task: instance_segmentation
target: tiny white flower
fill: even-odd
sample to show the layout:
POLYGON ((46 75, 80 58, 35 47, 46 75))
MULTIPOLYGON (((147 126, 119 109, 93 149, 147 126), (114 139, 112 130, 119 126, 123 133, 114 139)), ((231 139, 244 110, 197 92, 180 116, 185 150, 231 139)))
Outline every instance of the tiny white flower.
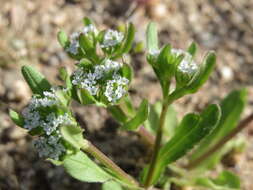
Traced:
POLYGON ((84 34, 91 33, 89 32, 97 33, 96 27, 94 25, 90 24, 82 28, 81 32, 84 34))
POLYGON ((102 41, 101 47, 104 48, 112 47, 122 42, 122 41, 124 37, 124 35, 122 33, 115 30, 108 29, 110 30, 107 30, 104 36, 103 43, 102 41))
POLYGON ((160 50, 158 49, 151 49, 149 52, 150 55, 154 56, 158 56, 160 54, 160 50))
POLYGON ((198 67, 196 63, 192 60, 193 61, 189 61, 185 59, 183 59, 179 65, 178 68, 181 72, 185 73, 190 74, 190 75, 195 73, 198 69, 198 67))
POLYGON ((129 80, 124 77, 119 76, 121 75, 115 74, 114 75, 112 80, 107 81, 106 88, 104 94, 109 102, 115 103, 122 97, 126 94, 125 86, 129 83, 129 80))
POLYGON ((182 61, 180 63, 178 67, 179 70, 184 73, 190 74, 190 75, 195 73, 198 69, 198 68, 197 64, 193 61, 192 55, 187 52, 183 50, 179 49, 172 49, 171 52, 177 56, 182 55, 184 55, 184 57, 182 61))

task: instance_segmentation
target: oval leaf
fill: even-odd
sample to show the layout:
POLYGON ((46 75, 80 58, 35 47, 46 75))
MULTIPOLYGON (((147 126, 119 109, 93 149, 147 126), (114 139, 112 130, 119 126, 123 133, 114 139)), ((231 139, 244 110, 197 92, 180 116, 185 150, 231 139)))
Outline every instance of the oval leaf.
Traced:
POLYGON ((82 152, 80 151, 75 154, 67 157, 66 158, 63 162, 63 165, 67 172, 68 173, 73 177, 81 181, 88 182, 96 182, 103 183, 109 180, 112 180, 112 177, 101 168, 94 162, 85 154, 82 152))
POLYGON ((190 120, 194 121, 194 122, 196 125, 194 128, 193 126, 188 130, 186 130, 184 126, 183 128, 178 130, 178 131, 171 140, 162 147, 159 157, 161 164, 162 162, 165 166, 170 163, 175 161, 180 158, 188 152, 195 145, 201 140, 209 134, 216 126, 220 118, 221 113, 220 112, 220 108, 216 105, 210 105, 201 113, 199 122, 198 122, 193 120, 197 120, 197 117, 193 115, 187 119, 188 120, 181 122, 188 125, 191 125, 190 120), (196 119, 192 118, 196 117, 196 119))
POLYGON ((43 96, 43 92, 46 91, 50 91, 51 87, 50 83, 46 80, 46 79, 41 73, 37 71, 31 66, 23 66, 21 70, 24 78, 28 84, 34 94, 38 94, 43 96))
POLYGON ((9 115, 13 122, 17 125, 23 128, 24 124, 24 118, 18 113, 11 109, 9 111, 9 115))
POLYGON ((222 138, 235 128, 240 119, 240 117, 245 106, 246 102, 246 91, 247 90, 244 89, 240 90, 236 90, 231 92, 227 97, 222 100, 221 105, 221 111, 222 115, 220 121, 218 125, 215 129, 205 140, 201 142, 200 146, 194 151, 190 159, 191 161, 196 159, 209 150, 209 148, 213 146, 215 144, 222 138))

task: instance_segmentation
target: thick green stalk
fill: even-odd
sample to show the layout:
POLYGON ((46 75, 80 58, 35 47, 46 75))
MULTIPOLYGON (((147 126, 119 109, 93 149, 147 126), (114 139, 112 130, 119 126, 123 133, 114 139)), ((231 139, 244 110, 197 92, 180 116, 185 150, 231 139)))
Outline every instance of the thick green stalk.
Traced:
POLYGON ((164 125, 169 104, 167 101, 163 101, 163 105, 162 110, 160 117, 159 124, 157 131, 155 143, 152 156, 150 165, 146 179, 144 183, 144 187, 149 187, 151 185, 155 170, 156 164, 157 164, 158 156, 161 144, 163 132, 164 125))
POLYGON ((98 161, 109 169, 118 177, 123 181, 128 184, 134 187, 138 188, 138 182, 135 181, 135 179, 126 173, 110 159, 103 153, 98 149, 90 142, 85 143, 87 144, 87 143, 89 144, 82 147, 81 148, 82 150, 88 153, 98 160, 98 161))

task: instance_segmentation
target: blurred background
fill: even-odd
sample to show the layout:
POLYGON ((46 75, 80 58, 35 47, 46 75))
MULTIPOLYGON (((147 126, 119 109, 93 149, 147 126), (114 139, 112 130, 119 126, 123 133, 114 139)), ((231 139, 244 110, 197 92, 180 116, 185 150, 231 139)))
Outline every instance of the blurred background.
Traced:
MULTIPOLYGON (((248 91, 248 105, 244 113, 244 117, 253 110, 253 0, 197 0, 193 1, 175 0, 42 0, 0 0, 0 190, 20 189, 25 190, 49 190, 64 189, 95 190, 100 189, 100 184, 84 184, 77 181, 68 176, 61 167, 54 167, 49 163, 39 159, 30 142, 32 138, 27 135, 25 131, 15 126, 10 120, 7 113, 10 107, 19 111, 25 106, 30 97, 31 93, 23 79, 20 73, 21 66, 27 64, 33 65, 43 73, 53 83, 60 84, 58 73, 58 68, 64 66, 73 71, 74 61, 68 58, 61 48, 57 41, 56 34, 61 28, 69 34, 82 27, 82 18, 86 16, 94 20, 99 28, 115 27, 129 21, 133 22, 136 27, 137 32, 135 41, 139 42, 145 40, 145 29, 150 19, 158 23, 160 44, 171 43, 174 48, 186 48, 193 40, 198 43, 200 49, 196 60, 201 61, 207 50, 216 50, 218 61, 216 69, 208 83, 195 95, 186 97, 176 103, 176 109, 180 116, 189 111, 200 111, 207 103, 214 103, 221 99, 230 91, 237 88, 246 87, 248 91)), ((125 170, 136 176, 145 162, 143 155, 146 150, 145 146, 139 142, 135 134, 117 131, 117 125, 103 109, 88 106, 84 108, 74 103, 74 109, 78 120, 86 130, 86 136, 125 170)), ((152 103, 160 98, 160 90, 156 79, 145 59, 144 52, 131 52, 132 59, 131 63, 135 70, 135 77, 131 87, 131 92, 135 102, 139 102, 141 98, 146 97, 152 103)), ((224 159, 224 166, 236 172, 242 178, 244 190, 253 190, 253 126, 243 132, 247 142, 246 151, 242 154, 236 155, 228 160, 224 159)))

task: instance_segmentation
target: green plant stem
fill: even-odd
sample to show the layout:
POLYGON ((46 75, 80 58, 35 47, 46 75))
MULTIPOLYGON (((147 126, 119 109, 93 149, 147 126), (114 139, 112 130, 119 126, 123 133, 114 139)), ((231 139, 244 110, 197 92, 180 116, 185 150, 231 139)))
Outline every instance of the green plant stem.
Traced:
POLYGON ((144 126, 143 126, 139 127, 139 128, 137 132, 143 140, 149 147, 153 147, 155 143, 155 137, 148 131, 147 130, 144 126))
POLYGON ((166 115, 168 109, 169 103, 167 101, 163 101, 163 104, 161 113, 159 121, 159 125, 157 131, 154 148, 153 151, 151 159, 151 161, 147 176, 147 177, 144 183, 144 187, 146 187, 146 188, 150 186, 152 182, 152 179, 154 175, 155 169, 156 163, 157 165, 158 156, 161 144, 162 139, 163 131, 166 115))
POLYGON ((103 153, 98 149, 90 142, 88 141, 85 146, 81 147, 82 150, 88 153, 98 160, 100 162, 109 169, 118 177, 123 181, 128 184, 135 187, 138 187, 138 184, 133 177, 132 177, 125 172, 110 159, 103 153))
POLYGON ((193 169, 204 161, 221 148, 230 140, 234 137, 241 131, 245 128, 251 125, 248 125, 252 122, 253 118, 253 113, 251 114, 239 123, 239 125, 235 128, 228 134, 223 138, 221 139, 212 147, 205 153, 191 162, 185 167, 188 169, 193 169))

